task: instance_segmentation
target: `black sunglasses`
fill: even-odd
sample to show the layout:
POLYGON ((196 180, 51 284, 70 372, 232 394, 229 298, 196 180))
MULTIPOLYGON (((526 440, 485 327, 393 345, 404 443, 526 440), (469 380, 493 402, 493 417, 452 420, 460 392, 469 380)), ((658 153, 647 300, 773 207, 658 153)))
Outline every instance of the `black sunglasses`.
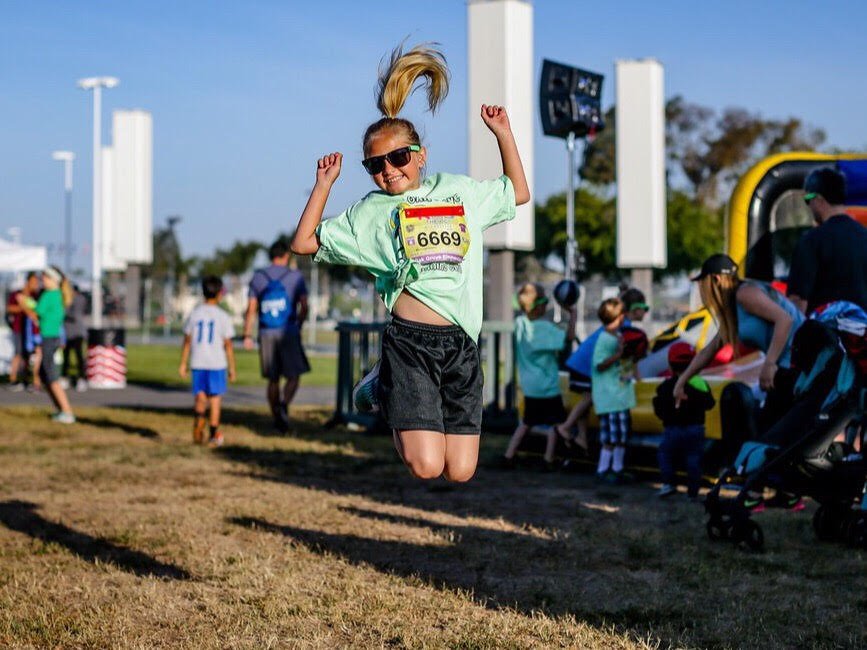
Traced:
POLYGON ((396 149, 383 155, 372 157, 362 160, 362 164, 366 170, 371 176, 380 173, 384 170, 386 160, 394 167, 398 168, 406 166, 410 161, 412 152, 417 152, 421 149, 420 145, 411 145, 396 149))

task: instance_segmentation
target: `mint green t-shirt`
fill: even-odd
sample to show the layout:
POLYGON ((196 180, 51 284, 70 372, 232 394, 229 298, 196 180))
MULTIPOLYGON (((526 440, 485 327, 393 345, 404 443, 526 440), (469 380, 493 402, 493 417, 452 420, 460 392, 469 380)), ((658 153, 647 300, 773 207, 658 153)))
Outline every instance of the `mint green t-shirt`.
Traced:
POLYGON ((522 314, 515 319, 515 343, 518 372, 521 389, 526 397, 540 398, 560 396, 558 354, 565 346, 566 332, 549 321, 539 319, 533 320, 522 314))
POLYGON ((47 290, 42 292, 37 302, 34 310, 38 316, 40 332, 43 337, 48 338, 55 338, 60 337, 61 329, 64 318, 64 311, 61 292, 58 288, 54 290, 47 290))
POLYGON ((595 344, 592 361, 591 389, 594 408, 598 415, 632 409, 636 406, 635 384, 631 381, 621 379, 621 374, 623 370, 620 360, 602 372, 597 369, 598 365, 616 353, 618 345, 618 338, 610 333, 603 330, 595 344))
MULTIPOLYGON (((440 173, 425 179, 419 188, 395 196, 378 190, 370 193, 336 217, 323 221, 317 229, 320 247, 313 260, 335 264, 364 266, 375 278, 375 287, 390 312, 404 289, 443 317, 460 326, 473 340, 477 340, 481 329, 483 302, 483 231, 500 222, 514 219, 516 210, 513 184, 505 175, 497 179, 480 182, 462 175, 440 173), (410 229, 402 233, 398 210, 403 203, 421 215, 425 208, 460 216, 436 217, 430 221, 456 219, 439 228, 428 230, 416 240, 410 229), (457 247, 466 249, 457 253, 452 248, 452 237, 457 247), (415 260, 407 256, 407 249, 416 254, 415 260), (431 251, 433 255, 421 255, 420 252, 431 251)), ((427 217, 417 217, 417 222, 428 221, 427 217)))

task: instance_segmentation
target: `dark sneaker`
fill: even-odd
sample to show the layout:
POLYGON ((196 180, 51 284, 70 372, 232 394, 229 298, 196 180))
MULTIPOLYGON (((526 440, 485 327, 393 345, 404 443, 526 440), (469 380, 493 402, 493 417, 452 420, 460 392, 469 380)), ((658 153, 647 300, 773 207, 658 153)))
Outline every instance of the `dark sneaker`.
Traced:
POLYGON ((505 456, 499 457, 498 466, 501 469, 506 469, 511 470, 517 468, 517 462, 515 458, 506 458, 505 456))
POLYGON ((378 361, 373 367, 356 385, 353 390, 353 403, 357 411, 361 413, 375 413, 379 411, 379 406, 377 394, 379 382, 379 376, 380 364, 378 361))
POLYGON ((766 508, 763 496, 759 494, 748 493, 743 502, 745 508, 754 513, 763 512, 766 508))
POLYGON ((286 418, 279 416, 274 418, 273 424, 275 429, 282 434, 287 434, 290 430, 290 426, 286 418))
POLYGON ((769 507, 783 508, 794 512, 798 512, 804 510, 806 506, 801 496, 778 492, 772 498, 767 500, 766 505, 769 507))

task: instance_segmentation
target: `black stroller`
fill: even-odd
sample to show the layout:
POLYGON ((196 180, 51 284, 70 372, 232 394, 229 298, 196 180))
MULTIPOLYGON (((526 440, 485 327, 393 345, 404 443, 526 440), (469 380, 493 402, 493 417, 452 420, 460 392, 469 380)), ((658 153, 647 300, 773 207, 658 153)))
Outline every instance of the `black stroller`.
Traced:
POLYGON ((861 454, 855 454, 850 444, 833 441, 840 433, 860 424, 865 408, 865 374, 859 363, 867 333, 867 315, 852 303, 831 303, 834 308, 806 322, 796 333, 793 345, 793 363, 801 371, 795 387, 796 400, 791 409, 758 440, 744 443, 733 466, 724 470, 704 501, 709 518, 706 527, 709 537, 714 540, 727 540, 757 552, 764 548, 764 535, 760 526, 751 518, 752 496, 768 487, 776 489, 778 494, 791 493, 811 497, 821 505, 814 516, 814 527, 820 540, 842 539, 862 547, 867 539, 867 500, 863 500, 867 470, 861 454))

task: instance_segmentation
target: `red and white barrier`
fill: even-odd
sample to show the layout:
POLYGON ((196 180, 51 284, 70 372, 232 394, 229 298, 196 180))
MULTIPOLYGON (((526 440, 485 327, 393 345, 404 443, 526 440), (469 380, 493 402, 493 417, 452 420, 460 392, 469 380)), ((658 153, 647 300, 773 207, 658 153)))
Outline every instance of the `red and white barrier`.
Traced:
POLYGON ((110 334, 111 330, 90 330, 89 335, 86 364, 86 374, 88 387, 98 389, 117 389, 126 387, 126 376, 127 362, 123 331, 116 331, 110 334))

